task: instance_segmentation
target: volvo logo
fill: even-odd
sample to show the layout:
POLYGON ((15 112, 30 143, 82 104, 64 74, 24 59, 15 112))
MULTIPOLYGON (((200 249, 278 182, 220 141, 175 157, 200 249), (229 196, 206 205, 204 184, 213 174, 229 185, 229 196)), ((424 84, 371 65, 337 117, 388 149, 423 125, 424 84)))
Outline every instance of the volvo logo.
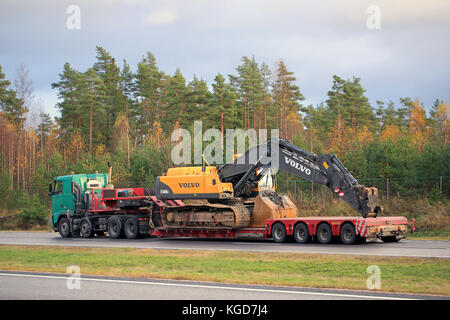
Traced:
POLYGON ((199 187, 199 183, 198 182, 196 183, 178 183, 180 188, 195 188, 193 187, 197 188, 199 187))
POLYGON ((300 171, 305 173, 305 174, 309 175, 311 174, 311 170, 308 168, 295 161, 294 160, 289 158, 285 156, 285 163, 290 165, 292 167, 300 171))

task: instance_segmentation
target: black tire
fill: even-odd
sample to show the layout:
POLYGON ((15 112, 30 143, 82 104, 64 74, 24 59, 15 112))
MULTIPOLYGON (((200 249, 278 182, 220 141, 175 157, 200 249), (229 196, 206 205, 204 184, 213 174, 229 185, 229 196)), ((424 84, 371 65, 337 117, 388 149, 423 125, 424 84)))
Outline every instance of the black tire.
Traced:
POLYGON ((332 240, 332 230, 330 226, 326 223, 321 223, 323 224, 320 224, 317 230, 317 234, 316 235, 319 242, 319 243, 324 244, 329 244, 332 240))
POLYGON ((81 220, 80 225, 80 235, 84 238, 92 238, 94 234, 93 228, 92 224, 90 220, 86 218, 85 218, 81 220))
POLYGON ((347 245, 351 245, 355 243, 356 239, 356 234, 354 225, 350 223, 346 223, 341 227, 340 236, 341 240, 343 244, 347 245))
POLYGON ((109 222, 108 225, 108 231, 109 237, 113 239, 117 239, 121 237, 122 235, 123 230, 121 221, 120 220, 118 217, 112 217, 109 222))
POLYGON ((130 217, 125 221, 124 228, 124 233, 127 239, 135 239, 138 237, 139 233, 139 226, 136 218, 132 217, 130 217))
POLYGON ((381 240, 384 242, 388 243, 397 242, 401 240, 399 239, 397 239, 396 236, 388 236, 384 237, 381 237, 381 240))
POLYGON ((274 242, 279 243, 285 242, 286 240, 286 231, 284 225, 283 225, 280 223, 276 223, 272 228, 272 237, 274 241, 274 242))
POLYGON ((294 231, 294 238, 297 243, 307 243, 309 240, 309 231, 307 226, 303 223, 299 223, 295 226, 294 231))
POLYGON ((72 233, 71 232, 71 228, 69 220, 65 217, 62 217, 59 221, 58 226, 58 230, 61 236, 61 237, 66 238, 71 237, 72 233))

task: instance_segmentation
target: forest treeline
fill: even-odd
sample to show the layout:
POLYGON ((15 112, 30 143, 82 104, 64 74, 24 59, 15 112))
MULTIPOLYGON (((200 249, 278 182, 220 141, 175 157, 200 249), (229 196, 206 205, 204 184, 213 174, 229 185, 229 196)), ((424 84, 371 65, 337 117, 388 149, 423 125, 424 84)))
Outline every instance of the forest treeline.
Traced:
MULTIPOLYGON (((118 62, 103 47, 96 47, 96 62, 86 70, 76 70, 68 61, 59 73, 59 80, 50 86, 58 93, 59 103, 55 106, 60 114, 54 119, 46 112, 35 110, 36 118, 30 121, 33 98, 32 82, 24 66, 19 66, 15 80, 6 79, 0 65, 0 210, 29 207, 46 208, 48 204, 47 185, 54 177, 72 172, 83 173, 106 170, 108 161, 114 163, 113 183, 118 186, 153 186, 156 177, 171 166, 170 152, 173 144, 170 140, 171 132, 178 127, 192 130, 195 120, 203 120, 203 130, 213 127, 222 130, 232 128, 279 129, 280 135, 301 147, 318 154, 334 152, 357 179, 400 177, 404 178, 402 193, 409 195, 407 186, 413 182, 419 186, 421 177, 450 177, 448 141, 450 130, 448 102, 437 99, 431 106, 427 106, 428 114, 419 98, 404 97, 397 101, 376 101, 375 106, 369 102, 360 78, 344 79, 335 74, 330 81, 330 88, 319 105, 307 105, 295 75, 281 59, 271 69, 266 62, 259 62, 253 57, 242 57, 240 64, 227 75, 218 73, 211 84, 196 76, 187 81, 180 69, 169 75, 159 68, 153 53, 145 54, 134 69, 125 61, 118 62)), ((424 196, 433 191, 432 186, 425 184, 414 191, 424 196)))

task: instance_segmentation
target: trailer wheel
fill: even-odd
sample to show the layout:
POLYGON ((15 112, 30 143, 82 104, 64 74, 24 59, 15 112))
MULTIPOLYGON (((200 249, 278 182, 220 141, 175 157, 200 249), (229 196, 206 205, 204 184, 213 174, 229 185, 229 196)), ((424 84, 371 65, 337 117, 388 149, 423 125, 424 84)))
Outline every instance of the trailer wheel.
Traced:
POLYGON ((86 218, 84 218, 80 223, 80 232, 81 236, 85 238, 89 238, 93 237, 94 234, 92 224, 90 220, 86 218))
POLYGON ((345 223, 342 227, 340 232, 340 236, 342 243, 346 245, 350 245, 355 243, 356 237, 355 228, 353 224, 349 223, 345 223))
POLYGON ((58 225, 58 229, 61 236, 62 237, 64 238, 71 237, 70 223, 66 217, 62 217, 64 218, 61 218, 58 225))
POLYGON ((122 224, 119 218, 117 217, 112 217, 109 222, 108 225, 108 231, 109 237, 113 239, 117 239, 121 237, 122 233, 122 224))
POLYGON ((332 238, 332 231, 330 226, 326 223, 321 223, 323 224, 320 224, 317 230, 317 234, 316 235, 319 242, 319 243, 324 244, 328 244, 331 242, 332 238))
POLYGON ((137 221, 136 218, 132 217, 131 217, 127 219, 124 225, 124 231, 126 238, 131 239, 135 239, 138 237, 139 233, 139 226, 137 221))
POLYGON ((394 236, 384 236, 386 237, 381 237, 381 239, 382 241, 387 243, 392 242, 397 242, 401 240, 396 238, 398 237, 394 236))
POLYGON ((272 235, 274 242, 279 243, 285 242, 286 238, 286 231, 284 225, 283 225, 280 223, 276 223, 272 228, 272 235))
POLYGON ((303 223, 299 223, 295 226, 294 231, 294 238, 297 243, 307 243, 309 239, 309 234, 308 227, 303 223))

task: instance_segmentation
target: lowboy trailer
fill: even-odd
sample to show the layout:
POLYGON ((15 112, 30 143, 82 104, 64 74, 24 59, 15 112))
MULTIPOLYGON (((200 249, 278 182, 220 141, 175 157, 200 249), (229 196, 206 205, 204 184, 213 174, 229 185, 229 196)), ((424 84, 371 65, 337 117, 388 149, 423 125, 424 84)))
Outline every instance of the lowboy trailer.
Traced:
POLYGON ((271 239, 275 242, 280 243, 293 239, 298 243, 307 243, 311 241, 316 241, 322 244, 326 244, 331 243, 333 239, 340 239, 341 242, 348 245, 356 243, 361 243, 367 240, 380 239, 386 242, 395 242, 405 238, 408 231, 408 225, 415 232, 414 218, 410 223, 406 217, 382 217, 372 218, 350 217, 297 217, 299 218, 266 219, 266 226, 262 228, 222 229, 207 230, 203 229, 190 229, 176 228, 172 229, 164 228, 155 228, 150 231, 150 236, 169 237, 202 238, 245 239, 271 239))

